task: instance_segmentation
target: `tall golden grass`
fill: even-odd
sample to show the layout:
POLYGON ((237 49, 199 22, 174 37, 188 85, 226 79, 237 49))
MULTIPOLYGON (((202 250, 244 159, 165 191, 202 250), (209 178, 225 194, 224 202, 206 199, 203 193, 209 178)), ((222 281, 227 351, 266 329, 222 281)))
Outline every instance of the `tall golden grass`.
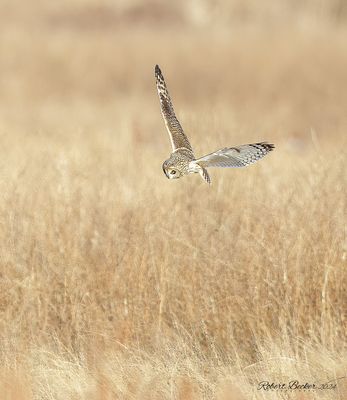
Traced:
POLYGON ((54 399, 233 399, 347 399, 347 372, 346 341, 347 324, 346 211, 347 58, 344 2, 301 2, 297 10, 289 1, 269 2, 267 9, 254 2, 222 2, 210 12, 206 2, 169 6, 159 2, 116 5, 62 1, 62 8, 40 2, 14 9, 11 1, 1 6, 4 23, 0 33, 2 56, 0 67, 0 235, 1 243, 0 284, 0 400, 54 399), (162 66, 178 115, 198 156, 222 147, 265 140, 276 144, 276 150, 259 163, 244 170, 211 170, 212 186, 208 187, 198 175, 171 182, 162 174, 161 165, 171 149, 161 116, 152 72, 156 62, 162 66), (320 384, 337 379, 337 387, 329 390, 258 390, 259 381, 286 383, 292 380, 320 384))

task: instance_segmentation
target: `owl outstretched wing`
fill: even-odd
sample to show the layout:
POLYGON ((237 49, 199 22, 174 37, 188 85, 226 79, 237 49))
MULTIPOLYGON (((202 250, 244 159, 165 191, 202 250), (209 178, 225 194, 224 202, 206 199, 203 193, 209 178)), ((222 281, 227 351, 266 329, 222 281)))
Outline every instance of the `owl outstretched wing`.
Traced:
POLYGON ((256 162, 257 161, 262 158, 268 153, 274 149, 274 145, 264 142, 259 143, 249 144, 234 147, 221 149, 198 159, 193 162, 205 168, 210 167, 244 167, 256 162))
POLYGON ((185 134, 175 114, 174 110, 167 88, 164 78, 160 69, 156 64, 155 69, 156 84, 160 101, 161 110, 170 139, 172 145, 173 151, 179 148, 186 148, 193 151, 188 139, 185 134))

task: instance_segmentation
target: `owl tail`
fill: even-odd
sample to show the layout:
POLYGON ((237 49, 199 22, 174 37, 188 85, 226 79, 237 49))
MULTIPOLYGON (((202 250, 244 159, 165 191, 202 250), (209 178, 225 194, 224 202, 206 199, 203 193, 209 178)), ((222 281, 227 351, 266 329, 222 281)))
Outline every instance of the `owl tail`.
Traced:
POLYGON ((202 178, 209 184, 211 184, 211 180, 209 175, 207 171, 204 167, 202 167, 199 169, 199 173, 202 178))

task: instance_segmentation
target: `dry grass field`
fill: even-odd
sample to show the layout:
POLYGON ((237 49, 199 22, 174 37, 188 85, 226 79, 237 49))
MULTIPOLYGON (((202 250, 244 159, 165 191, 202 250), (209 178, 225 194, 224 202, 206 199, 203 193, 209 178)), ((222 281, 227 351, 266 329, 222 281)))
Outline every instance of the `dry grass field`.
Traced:
POLYGON ((0 400, 140 400, 148 399, 207 400, 347 399, 347 327, 347 7, 345 1, 251 1, 128 2, 64 0, 60 2, 1 2, 0 40, 0 400), (206 184, 196 175, 170 182, 160 168, 170 152, 169 140, 161 117, 154 82, 154 64, 162 66, 177 113, 198 156, 226 146, 265 140, 276 144, 276 150, 260 162, 245 169, 211 170, 212 186, 206 184), (322 390, 259 390, 259 382, 287 383, 294 380, 320 385, 330 381, 337 386, 322 390))

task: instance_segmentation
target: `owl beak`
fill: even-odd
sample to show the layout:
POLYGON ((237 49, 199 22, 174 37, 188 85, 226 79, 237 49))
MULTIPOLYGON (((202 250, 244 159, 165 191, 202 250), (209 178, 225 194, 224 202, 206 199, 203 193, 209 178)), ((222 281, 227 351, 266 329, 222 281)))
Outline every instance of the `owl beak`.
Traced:
POLYGON ((167 178, 169 179, 169 176, 166 171, 163 165, 162 167, 163 171, 167 178))

